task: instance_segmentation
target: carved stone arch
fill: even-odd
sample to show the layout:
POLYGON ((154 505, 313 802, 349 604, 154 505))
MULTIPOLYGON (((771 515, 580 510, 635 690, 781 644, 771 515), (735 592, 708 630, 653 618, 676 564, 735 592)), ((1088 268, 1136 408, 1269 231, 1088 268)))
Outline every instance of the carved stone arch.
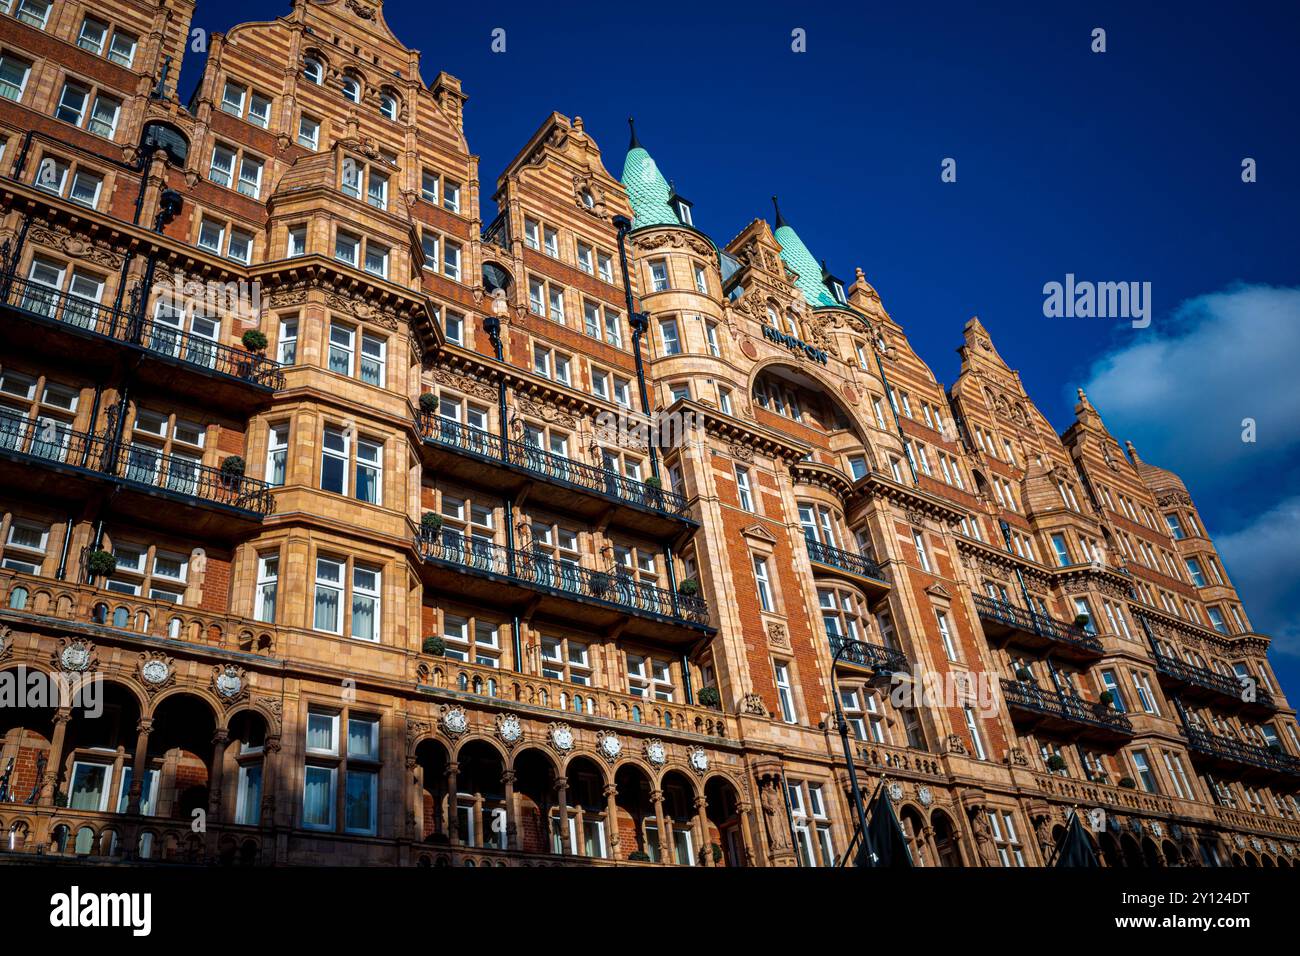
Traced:
POLYGON ((159 693, 152 701, 147 701, 147 696, 142 693, 141 714, 142 719, 152 719, 163 702, 175 696, 186 695, 198 698, 205 702, 211 709, 215 728, 222 728, 228 724, 222 719, 227 705, 205 687, 193 684, 176 684, 159 693))
POLYGON ((495 735, 469 732, 448 744, 449 760, 458 762, 462 751, 469 745, 473 743, 482 743, 488 745, 501 759, 503 769, 510 769, 510 753, 495 735))
POLYGON ((734 788, 739 802, 746 802, 748 798, 747 790, 742 782, 725 771, 715 769, 711 769, 702 776, 700 783, 702 793, 706 792, 709 782, 714 779, 718 779, 734 788))
POLYGON ((610 781, 615 780, 619 771, 625 766, 631 765, 645 774, 646 778, 652 785, 656 784, 656 769, 641 757, 629 753, 629 748, 625 747, 623 756, 610 766, 610 781))
POLYGON ((250 700, 245 700, 233 705, 227 713, 217 712, 217 729, 222 730, 229 730, 231 723, 235 717, 244 712, 253 712, 261 716, 266 723, 266 736, 279 736, 282 731, 282 722, 280 716, 263 705, 260 701, 250 700))
POLYGON ((860 439, 870 458, 874 460, 876 456, 874 448, 868 439, 870 431, 866 418, 856 410, 846 398, 839 385, 824 371, 812 363, 801 363, 782 356, 771 356, 757 362, 750 368, 748 378, 745 384, 747 400, 752 398, 755 384, 759 376, 773 366, 778 366, 814 380, 827 397, 850 425, 856 436, 860 439))
POLYGON ((614 778, 610 771, 610 765, 597 754, 593 752, 574 750, 565 755, 560 762, 559 773, 567 779, 570 767, 575 760, 584 760, 596 767, 600 774, 603 786, 608 786, 613 783, 614 778))

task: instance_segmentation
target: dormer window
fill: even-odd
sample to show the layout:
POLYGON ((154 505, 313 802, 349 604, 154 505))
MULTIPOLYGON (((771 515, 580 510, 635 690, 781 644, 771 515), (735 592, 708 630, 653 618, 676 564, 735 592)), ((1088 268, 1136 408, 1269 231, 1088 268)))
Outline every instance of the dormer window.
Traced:
POLYGON ((691 209, 692 205, 689 201, 680 196, 674 194, 670 200, 670 204, 680 223, 684 225, 693 226, 693 221, 691 209))
POLYGON ((843 284, 838 280, 832 279, 830 283, 830 288, 833 296, 836 301, 842 304, 846 304, 846 296, 843 284))

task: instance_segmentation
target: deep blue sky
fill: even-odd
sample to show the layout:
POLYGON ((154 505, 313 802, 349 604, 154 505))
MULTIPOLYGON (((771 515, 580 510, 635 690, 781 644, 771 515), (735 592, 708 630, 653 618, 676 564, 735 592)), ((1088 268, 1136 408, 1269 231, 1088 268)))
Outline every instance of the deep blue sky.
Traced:
MULTIPOLYGON (((1034 4, 885 4, 500 2, 457 7, 453 16, 416 0, 386 0, 384 16, 402 41, 422 52, 425 81, 446 69, 465 85, 469 147, 482 157, 483 192, 551 111, 582 116, 614 175, 621 174, 629 113, 660 168, 695 205, 696 223, 722 244, 757 216, 770 216, 769 195, 780 193, 783 211, 813 252, 847 280, 860 265, 942 383, 954 380, 962 324, 978 313, 1044 413, 1060 429, 1070 424, 1075 387, 1085 383, 1111 429, 1134 440, 1147 459, 1184 474, 1260 629, 1274 635, 1278 671, 1300 700, 1300 629, 1290 617, 1300 595, 1300 409, 1288 362, 1300 348, 1300 282, 1295 226, 1300 220, 1300 133, 1296 105, 1300 15, 1297 4, 1079 3, 1034 4), (1110 319, 1044 319, 1042 286, 1070 272, 1087 280, 1152 282, 1155 322, 1142 332, 1110 319), (940 182, 940 163, 947 156, 957 160, 957 183, 940 182), (1258 161, 1258 183, 1241 183, 1242 158, 1258 161), (1107 30, 1107 53, 1090 52, 1092 28, 1107 30), (1239 440, 1244 416, 1257 419, 1257 442, 1239 440), (506 29, 507 53, 491 53, 491 30, 506 29), (807 53, 790 52, 794 28, 806 30, 807 53)), ((288 13, 288 0, 199 0, 195 25, 213 30, 288 13)), ((191 54, 183 68, 182 96, 194 88, 199 65, 191 54)))

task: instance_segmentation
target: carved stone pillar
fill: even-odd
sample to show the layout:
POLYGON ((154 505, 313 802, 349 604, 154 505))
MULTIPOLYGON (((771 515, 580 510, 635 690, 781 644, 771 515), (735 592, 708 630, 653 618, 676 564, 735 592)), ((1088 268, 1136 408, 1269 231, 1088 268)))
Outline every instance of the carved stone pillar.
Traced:
POLYGON ((449 845, 453 847, 459 846, 458 791, 458 763, 450 760, 446 767, 447 792, 446 805, 446 829, 449 845))
POLYGON ((510 851, 519 851, 517 815, 514 786, 517 776, 515 770, 504 770, 501 780, 503 786, 506 821, 506 848, 510 851))
POLYGON ((225 751, 230 737, 227 728, 219 728, 213 735, 213 750, 209 778, 209 800, 208 812, 209 820, 220 820, 225 751))
POLYGON ((737 804, 738 822, 744 856, 743 865, 747 867, 754 866, 758 858, 753 842, 752 825, 752 806, 746 802, 741 802, 737 804))
POLYGON ((137 722, 137 739, 132 762, 132 777, 129 791, 127 813, 134 816, 139 813, 144 784, 147 774, 147 755, 148 739, 152 729, 152 719, 142 718, 137 722))
POLYGON ((277 805, 276 792, 278 781, 281 744, 279 734, 267 734, 263 748, 261 807, 259 813, 259 824, 262 828, 273 830, 277 827, 276 814, 277 805))
POLYGON ((62 752, 65 740, 67 724, 71 717, 70 708, 57 711, 52 719, 54 727, 49 753, 49 757, 41 784, 38 806, 49 807, 53 805, 55 789, 59 774, 59 769, 62 763, 62 752))
POLYGON ((561 776, 556 778, 554 786, 557 794, 557 808, 559 824, 559 853, 563 855, 569 853, 568 810, 567 794, 568 782, 566 777, 561 776))
POLYGON ((713 866, 711 847, 708 837, 707 816, 707 804, 706 797, 702 794, 695 798, 694 804, 695 812, 693 824, 696 832, 699 849, 698 859, 703 866, 713 866))
POLYGON ((663 804, 663 791, 659 789, 653 789, 650 794, 655 814, 657 827, 656 840, 658 847, 658 862, 666 865, 669 846, 667 839, 667 830, 665 820, 663 804))
POLYGON ((620 849, 621 843, 617 810, 617 787, 613 783, 604 787, 603 793, 607 800, 606 819, 606 825, 608 841, 609 858, 616 860, 620 858, 620 849))

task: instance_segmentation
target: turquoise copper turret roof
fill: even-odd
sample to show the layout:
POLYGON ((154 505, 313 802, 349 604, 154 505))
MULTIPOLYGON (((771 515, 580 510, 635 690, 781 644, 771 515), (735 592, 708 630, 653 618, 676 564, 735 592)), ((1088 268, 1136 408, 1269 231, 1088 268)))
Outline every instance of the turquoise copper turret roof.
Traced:
POLYGON ((781 256, 793 271, 799 275, 796 285, 812 307, 834 306, 838 305, 822 278, 822 270, 795 230, 783 219, 775 195, 773 199, 776 217, 775 237, 781 246, 781 256))
POLYGON ((669 204, 671 192, 669 185, 659 170, 654 160, 638 141, 633 122, 630 118, 631 138, 621 180, 627 192, 633 211, 633 229, 656 225, 679 225, 679 220, 669 204))

